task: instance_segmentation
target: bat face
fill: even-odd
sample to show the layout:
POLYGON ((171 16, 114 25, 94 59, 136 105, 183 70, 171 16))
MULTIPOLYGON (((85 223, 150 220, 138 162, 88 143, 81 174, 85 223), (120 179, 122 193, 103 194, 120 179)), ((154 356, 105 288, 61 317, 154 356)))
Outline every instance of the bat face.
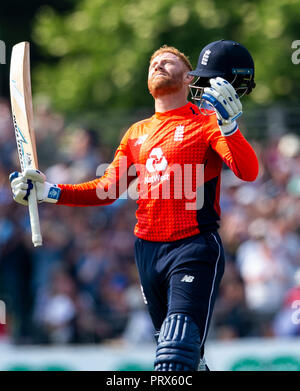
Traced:
MULTIPOLYGON (((11 103, 12 113, 18 152, 22 173, 28 168, 38 168, 35 138, 33 127, 33 113, 31 87, 30 70, 29 42, 21 42, 13 47, 10 72, 10 83, 11 103)), ((28 202, 31 228, 32 232, 32 240, 35 247, 42 245, 42 238, 40 230, 36 193, 34 185, 28 198, 28 202)))
POLYGON ((19 158, 22 171, 23 171, 27 168, 38 168, 37 159, 35 138, 33 128, 33 115, 30 72, 29 47, 29 43, 23 42, 14 46, 12 54, 10 76, 10 86, 12 111, 16 137, 19 158))
POLYGON ((15 115, 13 115, 13 121, 14 125, 17 144, 19 158, 22 172, 24 172, 26 168, 30 168, 33 167, 32 154, 28 149, 28 143, 21 130, 18 125, 17 120, 15 115), (27 152, 24 151, 26 150, 27 152))

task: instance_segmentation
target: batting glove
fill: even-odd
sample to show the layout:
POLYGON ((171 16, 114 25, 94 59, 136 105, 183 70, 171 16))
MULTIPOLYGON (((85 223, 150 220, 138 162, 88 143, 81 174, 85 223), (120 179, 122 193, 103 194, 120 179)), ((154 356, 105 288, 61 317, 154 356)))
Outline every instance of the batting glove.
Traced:
POLYGON ((17 172, 10 174, 9 178, 13 195, 13 197, 16 202, 26 206, 28 205, 28 199, 30 192, 34 184, 36 188, 37 199, 39 203, 43 202, 56 203, 59 198, 61 190, 57 185, 46 182, 46 177, 41 171, 33 169, 26 169, 24 174, 17 172))
POLYGON ((202 98, 208 101, 214 107, 218 120, 218 124, 222 134, 226 136, 231 135, 238 129, 236 119, 242 115, 242 105, 238 96, 235 90, 231 84, 221 77, 210 79, 211 87, 204 88, 204 92, 202 98))

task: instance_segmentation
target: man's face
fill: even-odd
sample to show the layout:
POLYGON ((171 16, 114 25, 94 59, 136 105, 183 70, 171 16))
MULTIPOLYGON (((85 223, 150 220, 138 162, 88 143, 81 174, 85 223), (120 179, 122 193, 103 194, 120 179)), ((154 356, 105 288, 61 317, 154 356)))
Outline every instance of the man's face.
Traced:
POLYGON ((187 70, 185 65, 180 58, 173 54, 168 52, 160 54, 153 59, 149 67, 148 78, 148 87, 151 94, 155 98, 162 96, 171 94, 179 91, 183 88, 184 84, 184 76, 188 70, 187 70))

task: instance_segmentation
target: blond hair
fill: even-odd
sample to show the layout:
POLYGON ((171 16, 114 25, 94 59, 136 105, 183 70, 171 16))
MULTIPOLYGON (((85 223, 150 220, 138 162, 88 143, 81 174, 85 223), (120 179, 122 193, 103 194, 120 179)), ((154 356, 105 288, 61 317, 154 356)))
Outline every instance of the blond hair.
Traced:
POLYGON ((164 45, 161 47, 153 53, 150 59, 150 64, 151 64, 154 58, 159 55, 166 52, 171 53, 180 58, 190 71, 192 70, 192 66, 187 56, 174 47, 166 45, 164 45))

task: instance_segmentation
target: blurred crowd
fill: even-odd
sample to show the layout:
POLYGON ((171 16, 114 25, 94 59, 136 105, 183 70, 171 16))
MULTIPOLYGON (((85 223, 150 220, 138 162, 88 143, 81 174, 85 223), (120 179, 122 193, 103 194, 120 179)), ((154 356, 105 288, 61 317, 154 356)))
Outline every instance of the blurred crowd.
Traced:
MULTIPOLYGON (((33 249, 27 208, 16 204, 12 199, 8 178, 10 173, 19 169, 19 165, 9 104, 4 98, 0 103, 0 297, 6 308, 6 324, 0 324, 0 338, 18 344, 55 344, 98 343, 106 341, 124 340, 132 342, 154 341, 152 325, 141 295, 139 279, 134 260, 134 229, 136 204, 134 200, 120 199, 110 206, 77 208, 40 204, 39 209, 43 241, 43 247, 33 249)), ((294 134, 287 134, 271 139, 251 142, 260 160, 260 175, 254 183, 242 182, 224 166, 221 194, 222 222, 220 232, 225 247, 227 264, 216 304, 209 338, 224 339, 263 336, 267 337, 300 335, 300 137, 294 134)), ((40 104, 35 111, 35 127, 40 168, 51 183, 77 183, 95 178, 98 165, 112 161, 114 150, 101 143, 101 132, 66 123, 63 117, 51 111, 46 104, 40 104)))

